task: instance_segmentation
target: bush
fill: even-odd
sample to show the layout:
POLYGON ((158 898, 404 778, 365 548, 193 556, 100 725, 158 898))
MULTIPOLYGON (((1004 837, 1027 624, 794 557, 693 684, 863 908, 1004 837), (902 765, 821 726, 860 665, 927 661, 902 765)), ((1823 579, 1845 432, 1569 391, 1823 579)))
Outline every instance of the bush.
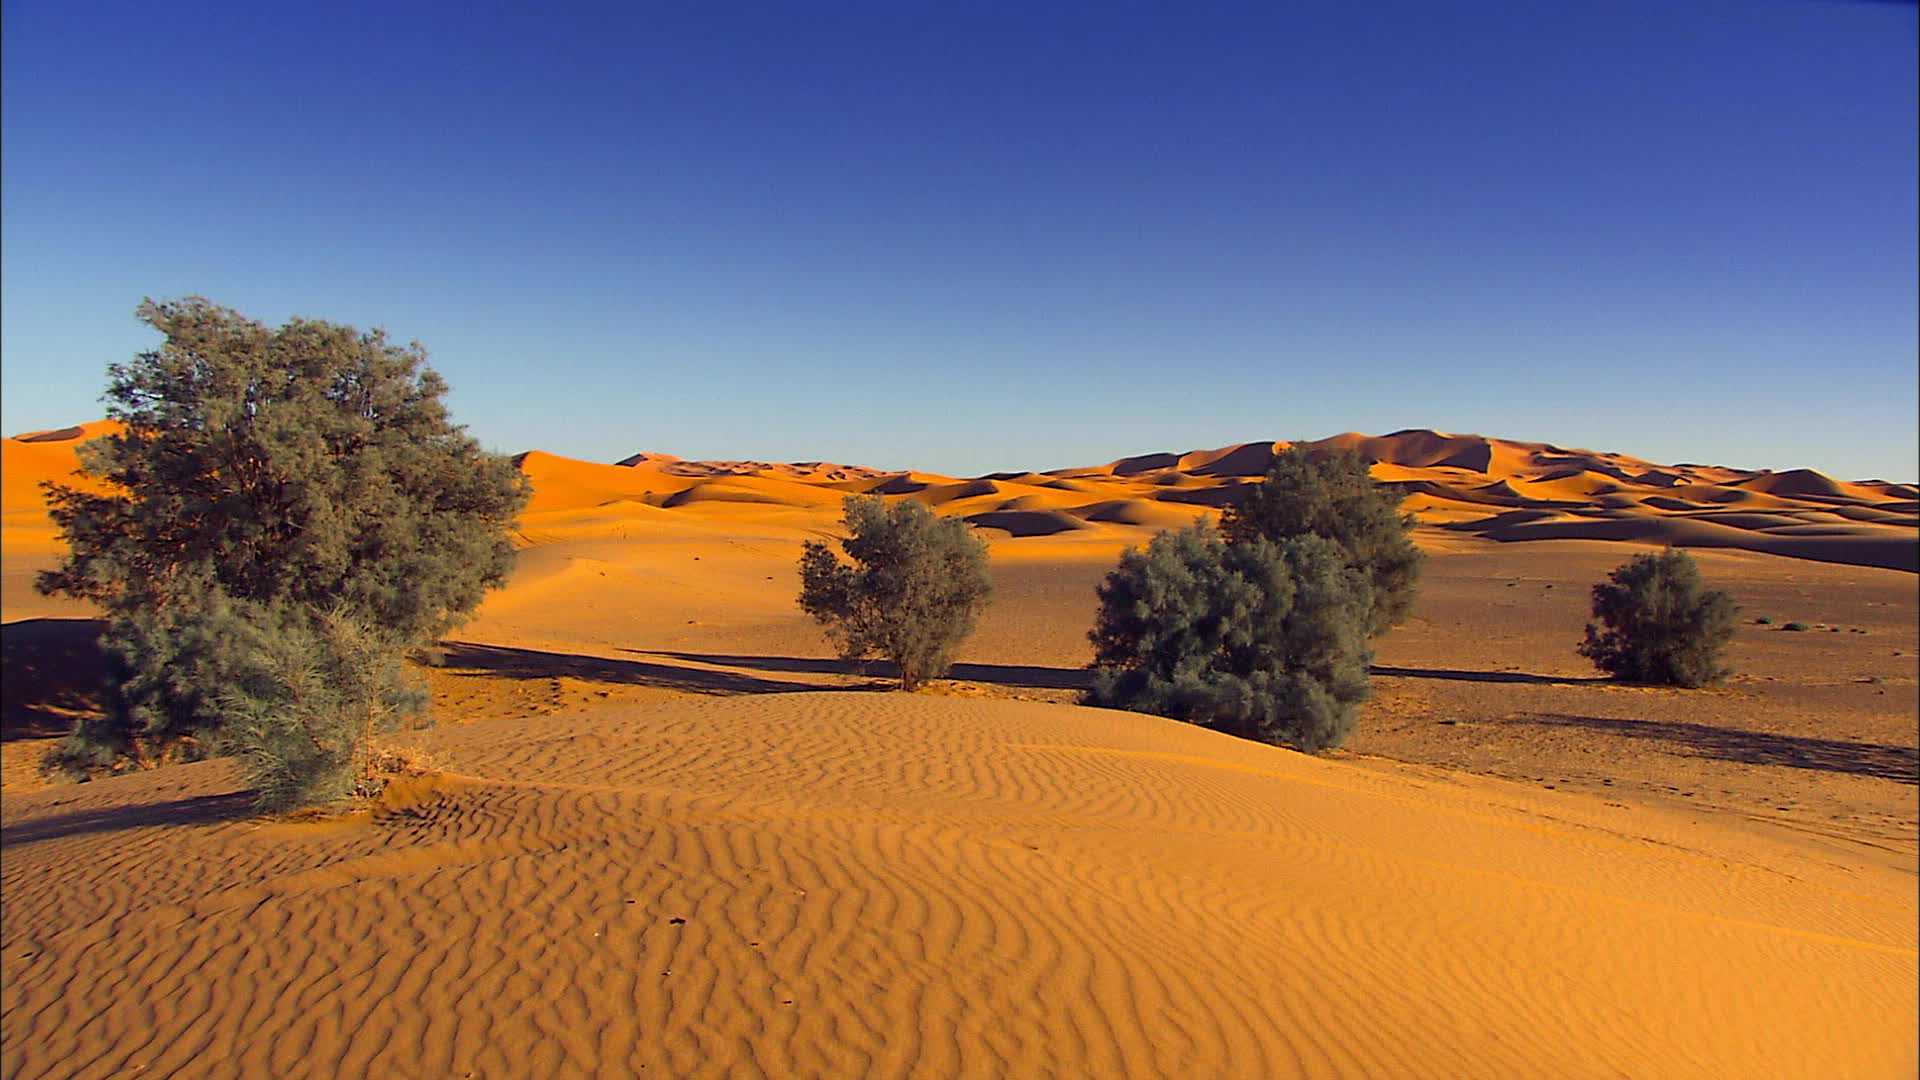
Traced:
POLYGON ((1367 462, 1356 453, 1342 452, 1314 455, 1299 447, 1290 447, 1276 456, 1266 477, 1237 505, 1225 510, 1222 527, 1231 542, 1240 543, 1258 537, 1274 542, 1311 534, 1329 540, 1343 553, 1343 561, 1369 583, 1371 601, 1365 617, 1369 637, 1377 636, 1406 619, 1414 599, 1423 556, 1408 536, 1415 519, 1398 511, 1403 494, 1372 481, 1367 462))
POLYGON ((852 564, 843 563, 824 542, 807 542, 800 563, 800 607, 822 624, 844 660, 855 660, 877 655, 896 663, 903 689, 911 690, 947 672, 956 646, 970 634, 991 593, 986 547, 962 520, 937 518, 923 504, 903 499, 890 506, 880 497, 847 497, 842 518, 850 535, 839 543, 852 564))
POLYGON ((1804 632, 1808 630, 1807 625, 1801 622, 1795 621, 1790 621, 1782 626, 1780 630, 1791 632, 1804 632))
POLYGON ((1660 555, 1640 555, 1612 572, 1608 582, 1593 586, 1592 613, 1606 629, 1602 630, 1590 623, 1578 651, 1602 670, 1620 679, 1692 688, 1719 681, 1731 672, 1721 664, 1721 653, 1732 637, 1737 609, 1728 593, 1704 588, 1696 563, 1685 553, 1670 548, 1660 555))
POLYGON ((470 615, 487 589, 503 584, 512 564, 511 526, 528 497, 527 482, 510 460, 486 452, 449 419, 442 399, 446 389, 418 346, 396 347, 382 333, 297 318, 274 330, 200 299, 141 305, 138 315, 165 336, 161 347, 109 368, 108 412, 125 430, 81 447, 82 471, 103 483, 104 495, 49 483, 50 511, 70 550, 59 569, 40 575, 38 588, 95 602, 108 616, 103 641, 115 670, 110 715, 78 727, 59 760, 78 771, 224 746, 231 680, 258 656, 262 618, 280 635, 296 609, 317 626, 324 612, 379 629, 379 640, 397 653, 426 645, 470 615))
POLYGON ((1372 609, 1369 584, 1331 541, 1305 535, 1274 543, 1257 536, 1231 545, 1205 524, 1159 535, 1143 550, 1129 550, 1099 588, 1100 609, 1091 638, 1096 652, 1089 703, 1155 713, 1270 743, 1290 743, 1309 753, 1341 743, 1352 726, 1354 706, 1368 694, 1367 618, 1372 609))
POLYGON ((1757 625, 1771 625, 1773 620, 1768 616, 1757 616, 1753 621, 1757 625))
POLYGON ((306 608, 265 610, 250 624, 236 679, 217 693, 224 747, 244 762, 263 810, 330 801, 355 793, 372 794, 373 777, 370 762, 372 736, 394 729, 405 716, 421 711, 427 699, 423 686, 392 641, 341 610, 315 614, 306 608))

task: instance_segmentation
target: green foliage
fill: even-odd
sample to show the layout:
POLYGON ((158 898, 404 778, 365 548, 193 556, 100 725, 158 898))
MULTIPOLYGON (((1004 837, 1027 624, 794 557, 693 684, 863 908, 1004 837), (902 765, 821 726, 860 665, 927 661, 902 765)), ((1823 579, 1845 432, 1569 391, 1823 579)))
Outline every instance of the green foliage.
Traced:
POLYGON ((1276 542, 1310 534, 1329 540, 1343 552, 1344 561, 1368 582, 1371 601, 1366 617, 1368 636, 1377 636, 1405 620, 1413 604, 1423 557, 1408 536, 1415 520, 1399 511, 1402 494, 1372 481, 1366 460, 1351 452, 1311 454, 1301 447, 1290 447, 1276 456, 1266 477, 1240 503, 1225 510, 1222 527, 1231 543, 1242 543, 1257 537, 1276 542))
POLYGON ((904 499, 890 505, 879 497, 847 497, 842 517, 849 535, 839 543, 852 564, 842 561, 824 542, 807 542, 800 561, 800 607, 822 624, 843 658, 885 657, 898 666, 902 687, 909 690, 948 671, 954 650, 971 632, 991 593, 986 546, 963 521, 937 517, 922 504, 904 499))
POLYGON ((1367 617, 1372 608, 1369 584, 1332 542, 1316 536, 1294 536, 1276 543, 1257 536, 1230 545, 1205 524, 1156 536, 1145 550, 1129 550, 1099 588, 1100 610, 1090 637, 1096 652, 1090 703, 1164 715, 1270 743, 1290 743, 1309 753, 1340 744, 1352 726, 1354 706, 1368 694, 1367 617))
POLYGON ((224 746, 246 766, 262 808, 271 810, 322 802, 350 795, 369 778, 368 758, 372 736, 395 728, 403 718, 423 710, 427 694, 395 643, 341 609, 317 614, 304 607, 265 609, 250 623, 243 658, 234 679, 216 694, 224 746))
MULTIPOLYGON (((1723 651, 1733 636, 1737 609, 1728 592, 1705 589, 1696 562, 1682 551, 1670 549, 1658 555, 1643 554, 1611 572, 1608 581, 1592 587, 1592 613, 1604 629, 1589 623, 1579 653, 1616 678, 1647 683, 1693 688, 1720 681, 1731 671, 1720 662, 1723 651)), ((1790 622, 1783 629, 1804 628, 1790 622)))
POLYGON ((1791 632, 1803 632, 1808 630, 1807 624, 1796 621, 1790 621, 1782 626, 1780 630, 1791 632))
POLYGON ((1770 625, 1773 620, 1768 616, 1757 616, 1753 621, 1757 625, 1770 625))
POLYGON ((108 413, 126 428, 81 448, 82 471, 105 482, 105 495, 49 483, 50 510, 70 549, 61 567, 40 576, 39 589, 94 601, 108 614, 103 642, 116 670, 111 715, 80 727, 59 760, 76 769, 222 745, 230 680, 258 655, 262 619, 283 633, 287 611, 330 612, 375 628, 396 652, 424 646, 465 619, 489 588, 503 584, 512 564, 511 526, 529 495, 526 480, 507 458, 487 453, 449 418, 442 399, 446 389, 418 345, 396 347, 381 333, 300 318, 274 330, 200 299, 142 304, 138 315, 165 337, 161 347, 109 368, 108 413))

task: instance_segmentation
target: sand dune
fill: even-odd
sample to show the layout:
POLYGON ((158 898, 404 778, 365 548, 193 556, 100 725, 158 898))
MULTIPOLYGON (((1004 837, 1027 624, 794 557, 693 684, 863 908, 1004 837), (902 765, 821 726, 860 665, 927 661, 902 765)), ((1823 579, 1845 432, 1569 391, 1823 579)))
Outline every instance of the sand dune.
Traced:
POLYGON ((435 733, 445 778, 406 786, 363 820, 305 825, 246 822, 219 762, 9 799, 6 808, 4 1054, 8 1075, 706 1075, 1029 1076, 1896 1075, 1915 1066, 1908 1030, 1916 1003, 1915 903, 1910 875, 1842 872, 1789 840, 1484 781, 1321 761, 1148 717, 1058 706, 889 694, 807 693, 666 703, 534 723, 476 723, 435 733))
MULTIPOLYGON (((1774 473, 1695 465, 1660 466, 1621 454, 1412 429, 1381 437, 1350 433, 1302 444, 1311 449, 1353 450, 1374 462, 1375 476, 1408 492, 1410 510, 1426 523, 1502 542, 1583 539, 1730 548, 1788 557, 1920 571, 1920 523, 1909 484, 1838 481, 1806 469, 1774 473), (1519 510, 1546 512, 1520 519, 1507 514, 1519 510)), ((637 453, 612 466, 530 451, 517 458, 536 491, 521 526, 528 543, 598 527, 621 533, 623 515, 646 521, 656 509, 738 519, 744 505, 765 507, 781 528, 824 533, 833 529, 841 499, 850 492, 911 498, 984 527, 1004 542, 1088 531, 1122 546, 1236 502, 1288 442, 1267 440, 1185 452, 1138 455, 1097 466, 963 478, 822 462, 688 461, 658 453, 637 453)), ((78 442, 103 430, 97 423, 6 440, 6 538, 22 550, 50 554, 56 545, 37 485, 41 479, 71 476, 78 442)))

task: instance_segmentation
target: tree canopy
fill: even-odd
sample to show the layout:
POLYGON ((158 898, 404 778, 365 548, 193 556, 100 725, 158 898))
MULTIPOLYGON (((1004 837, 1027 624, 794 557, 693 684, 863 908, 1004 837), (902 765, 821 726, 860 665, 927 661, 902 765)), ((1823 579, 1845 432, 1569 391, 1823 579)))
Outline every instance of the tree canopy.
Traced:
POLYGON ((106 644, 117 673, 114 714, 75 735, 98 755, 181 736, 217 741, 221 710, 216 695, 247 635, 222 631, 233 621, 291 607, 357 622, 398 650, 425 645, 467 618, 489 588, 503 584, 513 562, 511 527, 528 496, 527 481, 507 458, 486 452, 448 417, 444 384, 417 343, 398 347, 382 333, 298 317, 275 329, 199 298, 141 304, 137 314, 164 337, 159 347, 108 367, 107 411, 124 429, 81 447, 82 472, 105 483, 97 493, 49 483, 51 513, 69 548, 61 566, 40 576, 40 590, 92 600, 108 613, 106 644))
POLYGON ((1370 604, 1366 619, 1369 636, 1378 636, 1404 620, 1412 608, 1423 557, 1410 539, 1413 517, 1400 513, 1401 492, 1372 481, 1367 460, 1351 452, 1314 453, 1294 445, 1277 454, 1263 481, 1249 490, 1242 502, 1225 510, 1222 529, 1234 544, 1258 537, 1275 542, 1306 535, 1320 536, 1340 548, 1345 563, 1359 572, 1370 585, 1370 604))

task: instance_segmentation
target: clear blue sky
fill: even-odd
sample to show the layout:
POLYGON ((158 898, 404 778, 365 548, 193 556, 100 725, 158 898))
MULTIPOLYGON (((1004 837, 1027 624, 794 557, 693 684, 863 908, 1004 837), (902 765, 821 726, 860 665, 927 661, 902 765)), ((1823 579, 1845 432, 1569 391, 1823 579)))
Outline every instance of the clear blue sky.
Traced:
POLYGON ((611 460, 642 448, 706 457, 819 458, 956 472, 1093 463, 1133 452, 1421 426, 1622 450, 1648 457, 1915 479, 1917 450, 1916 10, 1912 5, 1795 0, 1247 5, 782 5, 721 17, 702 4, 509 14, 459 7, 9 3, 4 8, 3 410, 7 434, 99 416, 104 367, 157 341, 130 313, 141 298, 201 294, 273 323, 295 313, 386 329, 425 342, 462 418, 488 445, 611 460))

